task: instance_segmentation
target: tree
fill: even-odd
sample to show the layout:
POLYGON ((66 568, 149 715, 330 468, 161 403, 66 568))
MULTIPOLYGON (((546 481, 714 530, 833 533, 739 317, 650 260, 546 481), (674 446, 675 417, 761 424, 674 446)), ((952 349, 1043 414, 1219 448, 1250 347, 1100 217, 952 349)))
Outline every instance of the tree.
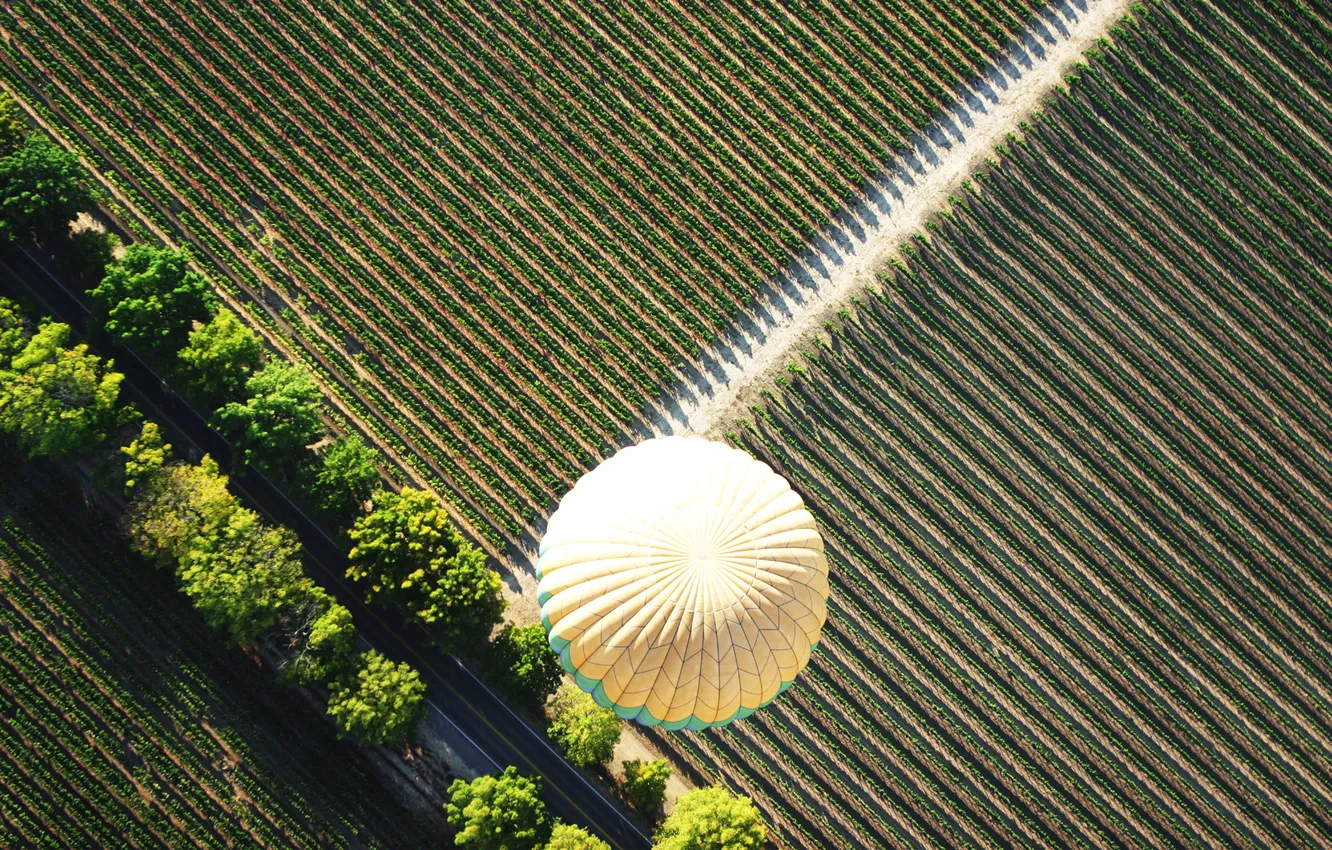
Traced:
POLYGON ((24 119, 22 110, 17 100, 8 92, 0 92, 0 157, 7 157, 17 152, 22 146, 28 131, 27 125, 24 119))
POLYGON ((291 647, 291 654, 282 666, 283 677, 302 685, 325 684, 339 678, 348 671, 356 644, 357 634, 350 610, 336 602, 323 590, 315 587, 304 602, 293 606, 282 618, 284 631, 291 647))
POLYGON ((0 157, 0 242, 43 240, 66 233, 70 222, 80 210, 90 208, 95 200, 89 188, 88 174, 73 153, 65 151, 41 135, 30 134, 21 147, 9 156, 0 157))
POLYGON ((124 485, 127 496, 140 483, 153 477, 164 467, 171 457, 171 445, 165 443, 161 435, 159 427, 155 422, 145 421, 139 436, 127 446, 121 447, 120 452, 126 456, 124 468, 124 485))
POLYGON ((232 639, 242 645, 247 645, 276 625, 282 612, 311 592, 312 582, 304 575, 300 555, 300 543, 288 528, 265 525, 254 511, 240 508, 231 512, 224 523, 215 531, 194 536, 185 547, 178 570, 183 589, 212 627, 226 630, 232 639))
POLYGON ((501 694, 511 701, 532 707, 541 707, 559 686, 563 671, 557 655, 551 649, 544 627, 540 623, 518 627, 506 625, 491 643, 483 668, 488 678, 494 683, 501 694))
POLYGON ((371 513, 358 519, 349 534, 353 543, 349 556, 348 578, 368 583, 367 601, 401 605, 410 618, 426 627, 435 643, 448 652, 483 645, 505 609, 498 576, 486 566, 484 554, 464 539, 433 494, 405 487, 400 495, 380 490, 374 495, 371 513))
POLYGON ((244 397, 246 383, 260 368, 263 348, 259 337, 230 310, 221 308, 214 313, 207 323, 196 323, 188 335, 186 345, 177 352, 178 370, 190 392, 212 407, 238 401, 244 397))
POLYGON ((406 743, 425 713, 425 685, 420 681, 419 673, 404 662, 396 664, 375 651, 371 650, 361 654, 355 661, 352 672, 331 684, 327 711, 337 723, 340 737, 349 735, 361 743, 401 746, 406 743))
POLYGON ((216 308, 216 301, 205 278, 197 272, 189 270, 189 257, 182 251, 137 243, 130 246, 120 260, 109 265, 101 282, 91 293, 106 330, 119 342, 147 356, 161 361, 172 356, 184 345, 193 323, 208 320, 216 308))
POLYGON ((64 265, 83 286, 86 291, 97 286, 104 278, 107 272, 107 268, 113 261, 116 249, 122 245, 116 234, 92 227, 86 227, 70 235, 64 251, 64 265))
POLYGON ((136 482, 134 498, 126 511, 125 524, 132 543, 141 554, 159 559, 159 563, 177 565, 188 544, 194 536, 211 534, 220 528, 240 505, 227 488, 228 478, 220 472, 218 464, 206 455, 198 465, 176 463, 165 466, 160 473, 136 482))
POLYGON ((665 758, 647 761, 635 759, 623 761, 624 775, 622 786, 626 798, 633 807, 644 813, 656 813, 664 804, 666 784, 672 772, 665 758))
POLYGON ((0 370, 0 430, 15 434, 30 456, 52 456, 71 455, 94 448, 105 440, 110 431, 124 420, 115 408, 123 375, 110 370, 114 364, 89 353, 86 345, 66 346, 72 332, 67 324, 45 323, 27 342, 22 351, 11 359, 11 370, 0 370))
POLYGON ((343 528, 349 525, 372 495, 381 478, 378 468, 379 455, 357 435, 353 434, 337 440, 305 467, 297 485, 298 494, 323 518, 337 527, 343 528))
POLYGON ((445 804, 448 822, 458 830, 454 844, 474 850, 537 850, 550 838, 552 828, 540 796, 540 779, 523 776, 511 765, 502 774, 482 776, 469 783, 456 779, 449 788, 451 800, 445 804))
POLYGON ((587 767, 609 761, 620 738, 622 727, 621 719, 612 711, 597 705, 592 697, 570 684, 565 684, 558 692, 551 707, 552 718, 547 730, 548 736, 558 744, 571 762, 579 767, 587 767))
POLYGON ((253 465, 262 471, 277 468, 287 461, 299 458, 306 445, 314 441, 320 429, 319 410, 320 398, 317 386, 308 372, 298 366, 275 360, 246 380, 247 399, 242 402, 232 402, 218 410, 215 418, 221 429, 235 438, 237 463, 253 465))
POLYGON ((610 845, 604 841, 590 834, 583 828, 567 824, 559 823, 554 828, 543 850, 610 850, 610 845))
POLYGON ((749 798, 734 796, 724 788, 710 787, 692 791, 680 797, 672 814, 663 821, 655 837, 654 850, 755 850, 764 846, 767 839, 766 828, 757 809, 749 798))
POLYGON ((16 303, 8 299, 0 298, 0 369, 7 369, 12 359, 26 347, 31 336, 31 327, 25 315, 16 303))

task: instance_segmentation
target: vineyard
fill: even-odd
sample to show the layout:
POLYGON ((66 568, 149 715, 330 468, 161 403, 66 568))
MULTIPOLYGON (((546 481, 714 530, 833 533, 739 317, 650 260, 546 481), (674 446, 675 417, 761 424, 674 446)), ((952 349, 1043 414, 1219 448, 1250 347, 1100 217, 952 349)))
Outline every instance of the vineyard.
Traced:
POLYGON ((443 497, 491 545, 528 541, 556 499, 597 459, 646 433, 654 399, 671 384, 707 382, 689 361, 806 242, 1032 15, 1029 0, 812 0, 709 4, 689 0, 379 3, 357 0, 171 3, 166 0, 32 0, 0 9, 4 82, 37 104, 47 125, 89 156, 138 227, 193 243, 273 342, 311 366, 346 413, 443 497))
POLYGON ((212 635, 167 578, 109 543, 117 532, 77 505, 80 496, 43 477, 7 450, 0 459, 0 772, 0 847, 210 848, 356 848, 424 846, 427 834, 389 793, 351 745, 339 741, 295 691, 256 683, 257 672, 244 657, 212 635))
POLYGON ((1140 9, 1044 111, 862 301, 846 313, 828 343, 801 361, 730 438, 786 475, 816 511, 832 559, 833 597, 819 656, 792 691, 746 722, 697 736, 657 736, 701 772, 754 796, 789 847, 1327 847, 1332 840, 1332 378, 1332 19, 1319 4, 1171 0, 1140 9))

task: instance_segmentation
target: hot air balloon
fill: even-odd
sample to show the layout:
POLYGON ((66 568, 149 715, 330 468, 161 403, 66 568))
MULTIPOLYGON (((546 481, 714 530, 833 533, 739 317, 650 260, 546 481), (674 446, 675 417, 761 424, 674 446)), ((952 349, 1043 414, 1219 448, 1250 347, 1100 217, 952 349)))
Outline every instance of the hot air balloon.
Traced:
POLYGON ((581 478, 561 502, 541 543, 537 568, 542 619, 552 647, 582 689, 622 717, 670 730, 708 728, 748 716, 787 689, 808 661, 826 618, 828 567, 814 519, 784 478, 743 451, 697 437, 666 437, 625 448, 581 478))

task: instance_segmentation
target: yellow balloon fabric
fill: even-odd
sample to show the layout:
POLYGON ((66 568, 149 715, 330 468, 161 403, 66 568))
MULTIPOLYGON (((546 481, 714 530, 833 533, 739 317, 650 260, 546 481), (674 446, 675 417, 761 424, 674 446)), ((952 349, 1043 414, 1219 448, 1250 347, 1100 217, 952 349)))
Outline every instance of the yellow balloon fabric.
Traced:
POLYGON ((583 477, 563 499, 542 540, 537 568, 542 616, 552 647, 583 689, 621 716, 668 729, 701 729, 750 715, 788 687, 808 661, 826 618, 828 567, 814 519, 785 479, 741 450, 697 437, 666 437, 624 449, 583 477))

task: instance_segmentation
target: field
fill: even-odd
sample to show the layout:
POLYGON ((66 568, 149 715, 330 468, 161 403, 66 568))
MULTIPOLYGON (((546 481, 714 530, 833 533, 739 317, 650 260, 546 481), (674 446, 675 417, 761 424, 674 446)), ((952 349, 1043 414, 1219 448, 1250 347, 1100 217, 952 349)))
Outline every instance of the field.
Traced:
POLYGON ((991 166, 882 282, 730 437, 789 477, 815 509, 831 553, 834 595, 820 655, 795 688, 765 711, 723 731, 657 738, 705 773, 755 796, 789 847, 1328 847, 1332 833, 1332 373, 1332 19, 1314 4, 1172 0, 1150 4, 991 166))
POLYGON ((445 498, 491 546, 531 542, 555 499, 609 450, 643 436, 654 400, 673 383, 703 381, 689 360, 819 228, 1031 14, 1028 0, 820 0, 709 4, 690 1, 372 3, 365 0, 171 3, 164 0, 33 0, 0 9, 4 82, 41 105, 51 125, 104 171, 127 220, 200 247, 217 278, 232 287, 273 340, 313 367, 347 414, 445 498))
POLYGON ((115 545, 116 533, 81 506, 79 495, 2 448, 0 460, 0 732, 0 846, 8 848, 214 848, 259 846, 277 848, 413 848, 439 840, 385 790, 354 746, 337 741, 317 708, 306 704, 294 689, 279 688, 262 670, 211 633, 169 579, 115 545))
MULTIPOLYGON (((692 773, 754 797, 782 847, 1322 847, 1332 845, 1332 177, 1332 12, 1307 0, 1151 0, 1010 140, 870 292, 858 299, 725 436, 786 475, 816 513, 832 560, 831 616, 816 658, 794 687, 761 713, 719 731, 650 737, 692 773)), ((142 231, 186 242, 271 342, 311 366, 345 415, 442 496, 491 550, 530 549, 557 497, 611 449, 647 435, 664 392, 707 382, 696 356, 1033 11, 1027 0, 825 0, 548 2, 35 0, 0 6, 1 82, 38 106, 41 121, 101 168, 118 216, 142 231)), ((244 661, 217 649, 164 581, 142 587, 164 601, 129 604, 130 565, 41 525, 64 509, 19 508, 0 486, 4 649, 0 671, 0 782, 16 801, 0 818, 0 843, 19 843, 65 812, 70 846, 127 835, 133 846, 348 846, 354 821, 391 847, 406 846, 388 804, 362 798, 355 760, 330 742, 318 746, 267 729, 268 703, 297 697, 246 686, 244 661), (268 751, 284 753, 290 776, 266 768, 268 751)))

